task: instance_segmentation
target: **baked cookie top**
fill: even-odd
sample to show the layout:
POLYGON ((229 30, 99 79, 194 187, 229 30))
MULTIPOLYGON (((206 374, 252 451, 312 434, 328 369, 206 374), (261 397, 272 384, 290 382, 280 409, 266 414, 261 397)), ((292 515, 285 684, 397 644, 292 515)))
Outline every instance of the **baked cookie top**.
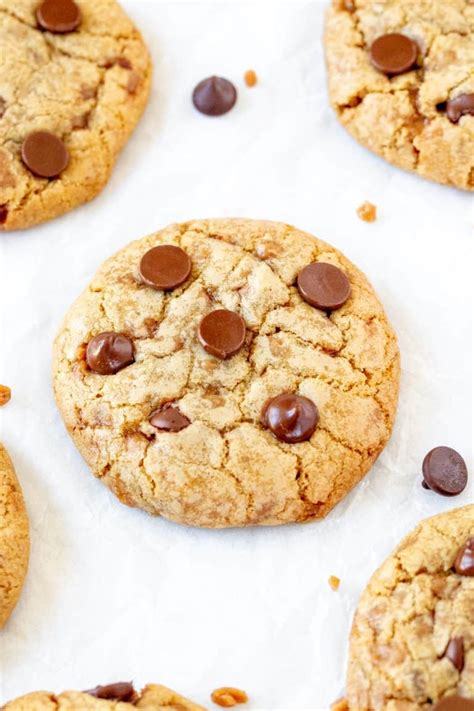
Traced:
POLYGON ((147 685, 141 693, 135 692, 132 685, 127 683, 119 683, 98 687, 88 692, 67 692, 57 695, 47 692, 38 692, 29 694, 8 703, 2 707, 2 711, 106 711, 114 709, 116 711, 128 711, 132 709, 141 709, 145 711, 204 711, 203 707, 197 705, 163 686, 157 685, 147 685))
POLYGON ((393 164, 435 181, 469 190, 474 190, 474 4, 470 0, 334 0, 327 16, 325 39, 330 98, 339 119, 358 141, 393 164))
POLYGON ((125 503, 191 525, 210 527, 280 524, 323 517, 366 473, 388 440, 395 416, 399 382, 399 354, 396 339, 381 305, 366 277, 336 249, 293 227, 278 223, 240 219, 221 219, 174 225, 133 243, 108 260, 70 310, 55 343, 54 385, 57 401, 69 431, 91 469, 125 503))
POLYGON ((0 0, 0 179, 0 229, 23 228, 55 217, 94 197, 106 184, 118 153, 126 141, 142 113, 148 97, 151 77, 150 59, 140 34, 115 0, 0 0))
MULTIPOLYGON (((474 504, 423 520, 413 532, 408 535, 374 575, 362 596, 355 616, 351 636, 347 691, 349 708, 359 711, 367 710, 410 711, 433 708, 432 704, 445 697, 458 696, 474 700, 474 504)), ((444 711, 467 710, 467 706, 450 705, 445 701, 444 711)))
POLYGON ((4 624, 12 611, 19 597, 28 566, 29 548, 29 531, 27 515, 21 489, 11 460, 2 444, 0 442, 0 627, 4 624))

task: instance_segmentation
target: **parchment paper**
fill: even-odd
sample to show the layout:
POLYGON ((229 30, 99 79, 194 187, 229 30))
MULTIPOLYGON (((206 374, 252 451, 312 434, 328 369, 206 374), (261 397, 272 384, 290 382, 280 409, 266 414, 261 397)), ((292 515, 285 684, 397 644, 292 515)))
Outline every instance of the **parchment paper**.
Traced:
POLYGON ((473 195, 429 183, 393 168, 357 145, 340 127, 328 105, 321 39, 325 2, 184 3, 131 0, 123 2, 145 35, 155 60, 154 92, 146 115, 120 159, 110 184, 97 200, 52 223, 24 232, 0 235, 0 381, 12 387, 12 402, 0 412, 0 435, 15 461, 31 517, 31 566, 21 602, 0 637, 0 702, 34 689, 81 689, 112 681, 133 679, 139 685, 158 680, 208 706, 210 691, 219 685, 235 685, 249 692, 252 709, 324 709, 343 693, 348 634, 357 599, 372 572, 405 533, 424 517, 473 500, 472 487, 455 499, 444 499, 420 487, 421 462, 428 448, 444 443, 460 450, 471 467, 472 415, 472 257, 473 195), (392 440, 367 478, 326 520, 305 526, 216 532, 184 528, 122 506, 88 471, 63 428, 50 391, 50 345, 66 310, 105 258, 128 242, 175 221, 214 216, 240 216, 281 220, 310 231, 340 248, 366 272, 376 288, 399 335, 404 365, 399 415, 392 440), (194 111, 189 97, 197 81, 215 72, 234 81, 240 90, 237 108, 222 118, 207 118, 194 111), (354 211, 365 199, 376 203, 380 216, 374 225, 361 222, 354 211), (250 90, 243 83, 243 72, 250 67, 258 73, 259 84, 250 90), (340 590, 334 593, 326 582, 330 574, 342 578, 340 590))

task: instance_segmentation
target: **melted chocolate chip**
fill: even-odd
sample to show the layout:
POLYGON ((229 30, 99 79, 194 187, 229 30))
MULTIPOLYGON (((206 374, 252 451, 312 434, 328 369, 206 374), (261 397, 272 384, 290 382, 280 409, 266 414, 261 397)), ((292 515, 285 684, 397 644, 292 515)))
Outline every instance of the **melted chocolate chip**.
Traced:
POLYGON ((141 260, 139 268, 141 280, 147 285, 159 290, 172 290, 183 284, 189 277, 191 270, 191 261, 188 255, 180 247, 173 245, 160 245, 151 249, 145 253, 141 260))
POLYGON ((198 337, 204 349, 209 353, 220 359, 226 359, 238 352, 245 342, 246 330, 245 322, 240 315, 234 312, 222 309, 211 312, 201 320, 198 330, 198 337))
POLYGON ((462 115, 470 115, 474 116, 474 93, 462 94, 448 101, 446 106, 447 116, 452 123, 457 123, 462 115))
POLYGON ((44 0, 38 8, 36 12, 37 20, 40 27, 47 31, 60 34, 72 32, 81 24, 81 11, 77 4, 72 0, 44 0))
POLYGON ((0 225, 5 224, 6 221, 8 217, 8 210, 6 206, 4 205, 0 205, 0 225))
POLYGON ((289 443, 294 443, 306 441, 312 436, 319 421, 319 413, 315 404, 308 398, 288 392, 279 395, 266 402, 262 411, 262 422, 279 440, 289 443))
POLYGON ((134 349, 133 344, 130 338, 123 334, 112 332, 105 332, 95 336, 88 344, 86 352, 86 358, 89 368, 94 372, 103 375, 107 375, 114 374, 134 362, 134 349))
POLYGON ((371 46, 370 51, 370 58, 373 65, 380 71, 389 76, 398 75, 409 71, 416 65, 419 52, 419 48, 416 42, 410 38, 400 33, 391 33, 380 36, 376 39, 371 46))
POLYGON ((63 141, 55 135, 46 131, 37 131, 28 135, 22 144, 21 153, 22 160, 26 166, 34 175, 44 178, 56 178, 65 170, 69 162, 69 153, 63 141))
POLYGON ((178 408, 168 403, 159 410, 157 410, 150 416, 150 424, 160 430, 172 432, 178 432, 190 425, 190 420, 180 412, 178 408))
POLYGON ((455 560, 454 567, 456 573, 462 576, 473 577, 474 575, 474 537, 470 537, 461 548, 458 553, 455 560))
POLYGON ((194 89, 192 98, 195 107, 202 113, 209 116, 218 116, 226 113, 232 109, 236 102, 237 98, 237 91, 233 84, 225 78, 212 76, 201 81, 194 89))
POLYGON ((136 693, 132 684, 128 682, 119 682, 103 686, 98 686, 92 689, 83 692, 100 699, 113 700, 124 702, 133 702, 136 696, 136 693))
POLYGON ((314 262, 303 269, 299 274, 297 278, 297 286, 300 293, 304 300, 314 307, 324 310, 333 310, 341 307, 347 300, 351 293, 351 288, 349 280, 344 272, 338 268, 330 264, 322 262, 314 262))
POLYGON ((446 496, 454 496, 459 494, 466 488, 468 477, 467 468, 464 460, 459 453, 451 448, 444 446, 433 448, 425 457, 422 466, 425 488, 431 489, 437 493, 446 496))
POLYGON ((444 655, 447 659, 449 659, 456 669, 460 672, 464 669, 464 642, 463 637, 455 637, 450 639, 446 649, 444 655))

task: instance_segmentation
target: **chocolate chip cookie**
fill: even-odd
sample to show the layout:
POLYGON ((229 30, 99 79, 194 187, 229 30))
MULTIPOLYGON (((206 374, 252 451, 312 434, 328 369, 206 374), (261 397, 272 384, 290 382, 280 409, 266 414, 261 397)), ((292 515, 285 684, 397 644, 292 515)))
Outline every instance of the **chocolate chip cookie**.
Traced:
POLYGON ((145 711, 204 711, 203 707, 197 705, 163 686, 155 685, 147 685, 141 693, 136 692, 132 684, 122 682, 98 687, 84 692, 67 692, 57 695, 47 692, 38 692, 29 694, 8 703, 2 707, 4 711, 105 711, 109 710, 126 711, 133 709, 141 709, 145 711))
POLYGON ((474 709, 474 504, 423 520, 414 531, 408 535, 374 575, 362 596, 355 617, 351 636, 347 690, 349 709, 358 710, 417 711, 425 709, 450 711, 474 709))
POLYGON ((115 0, 0 0, 0 182, 0 230, 23 228, 48 220, 92 199, 107 183, 117 156, 143 112, 149 93, 151 74, 150 58, 141 36, 115 0))
POLYGON ((395 336, 382 307, 366 277, 335 248, 288 225, 262 221, 222 219, 174 225, 130 245, 106 262, 66 316, 54 348, 54 391, 67 428, 90 468, 124 503, 189 525, 215 527, 281 524, 324 517, 368 471, 389 439, 396 411, 399 382, 399 353, 395 336))
POLYGON ((0 443, 0 627, 6 622, 16 604, 19 597, 27 570, 29 553, 29 529, 27 515, 21 489, 11 460, 5 448, 0 443))
POLYGON ((357 0, 333 0, 327 16, 325 39, 330 98, 339 120, 359 142, 391 163, 437 182, 468 190, 474 190, 474 5, 471 0, 357 0))

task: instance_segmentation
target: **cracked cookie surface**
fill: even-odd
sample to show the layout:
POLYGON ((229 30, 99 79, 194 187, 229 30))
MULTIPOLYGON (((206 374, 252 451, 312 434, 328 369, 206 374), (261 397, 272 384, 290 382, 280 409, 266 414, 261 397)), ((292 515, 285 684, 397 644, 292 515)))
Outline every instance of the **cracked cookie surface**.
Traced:
POLYGON ((474 4, 471 0, 334 0, 327 14, 325 41, 330 99, 340 121, 360 143, 395 165, 437 182, 468 190, 474 190, 474 115, 464 115, 455 123, 449 120, 446 103, 462 95, 471 95, 474 109, 474 4), (370 61, 370 47, 377 38, 388 33, 401 33, 416 41, 420 52, 417 68, 391 78, 375 68, 370 61))
POLYGON ((35 692, 9 702, 1 708, 4 711, 129 711, 133 709, 141 709, 145 711, 205 711, 203 707, 197 705, 167 688, 159 685, 147 685, 142 692, 136 694, 134 700, 129 702, 112 699, 103 699, 95 697, 83 692, 67 692, 57 695, 46 692, 35 692))
POLYGON ((54 346, 54 386, 56 398, 68 430, 93 473, 112 489, 122 502, 191 525, 213 527, 280 524, 324 517, 367 472, 390 437, 396 410, 399 382, 399 353, 396 339, 381 305, 366 277, 335 248, 293 227, 273 222, 224 219, 174 225, 133 243, 107 261, 67 314, 54 346), (310 440, 291 444, 279 440, 262 424, 261 412, 268 399, 289 390, 315 402, 321 418, 310 440), (294 281, 301 270, 314 261, 329 263, 343 269, 350 281, 351 295, 342 307, 328 314, 307 304, 300 295, 294 281), (192 260, 192 272, 185 284, 167 293, 142 284, 138 272, 141 257, 153 247, 168 244, 181 247, 192 260), (221 308, 237 312, 244 319, 247 331, 244 346, 233 356, 223 361, 206 352, 197 338, 198 324, 210 312, 221 308), (88 369, 85 357, 86 346, 98 333, 110 331, 124 333, 133 341, 136 361, 113 375, 100 375, 88 369), (185 419, 177 432, 160 431, 150 424, 151 414, 171 401, 185 419))
POLYGON ((362 596, 355 616, 351 636, 347 691, 349 709, 356 711, 416 711, 433 708, 432 703, 452 694, 474 700, 474 576, 457 573, 454 567, 458 552, 474 533, 474 504, 424 520, 408 535, 374 575, 362 596))
POLYGON ((56 34, 40 30, 35 14, 41 0, 0 0, 0 230, 23 228, 42 222, 64 213, 96 196, 107 183, 117 156, 142 114, 148 97, 151 77, 151 65, 148 52, 139 33, 115 0, 77 0, 82 18, 79 29, 65 34, 56 34), (36 177, 26 166, 21 157, 22 144, 30 133, 47 130, 62 140, 69 154, 69 163, 56 179, 36 177))
POLYGON ((16 604, 20 594, 27 569, 29 553, 29 529, 27 515, 21 490, 11 459, 2 444, 0 442, 0 627, 6 622, 16 604))

